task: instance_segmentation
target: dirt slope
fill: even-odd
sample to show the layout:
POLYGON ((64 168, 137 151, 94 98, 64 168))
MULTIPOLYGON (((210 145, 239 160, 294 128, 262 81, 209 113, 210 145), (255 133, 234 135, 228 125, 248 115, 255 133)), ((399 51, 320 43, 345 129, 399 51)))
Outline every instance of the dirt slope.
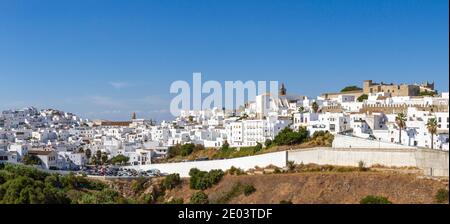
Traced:
MULTIPOLYGON (((289 200, 296 204, 303 204, 318 203, 322 204, 347 203, 358 203, 364 197, 368 195, 375 195, 387 197, 392 203, 434 203, 434 197, 437 191, 442 188, 448 188, 448 180, 444 181, 433 180, 421 178, 413 174, 384 173, 374 172, 323 173, 313 173, 274 174, 260 175, 248 175, 236 176, 226 175, 219 184, 204 191, 209 195, 209 199, 212 203, 219 198, 231 190, 235 183, 251 184, 256 188, 256 192, 248 196, 241 195, 230 200, 229 203, 253 203, 257 204, 270 203, 278 203, 282 200, 289 200)), ((189 201, 190 196, 196 191, 189 189, 189 181, 185 178, 181 187, 175 189, 167 192, 165 198, 183 198, 185 203, 189 201)))

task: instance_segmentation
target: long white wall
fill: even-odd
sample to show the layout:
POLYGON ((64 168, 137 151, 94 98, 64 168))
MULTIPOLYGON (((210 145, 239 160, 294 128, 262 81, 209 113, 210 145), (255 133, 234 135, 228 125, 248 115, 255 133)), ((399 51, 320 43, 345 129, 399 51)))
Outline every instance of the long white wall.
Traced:
POLYGON ((416 167, 424 171, 424 175, 437 176, 449 176, 449 153, 447 152, 435 150, 417 149, 413 150, 409 149, 345 149, 323 148, 314 148, 310 149, 295 150, 288 152, 288 159, 296 162, 297 164, 302 163, 306 164, 311 163, 322 165, 324 165, 358 166, 359 161, 363 161, 368 166, 377 165, 403 167, 416 167))
POLYGON ((307 149, 269 153, 253 156, 230 159, 173 163, 156 164, 137 166, 130 166, 129 168, 144 170, 157 169, 164 173, 178 173, 183 177, 187 177, 191 168, 197 168, 201 170, 208 171, 214 169, 221 169, 225 171, 233 166, 246 170, 253 168, 256 166, 263 167, 274 165, 278 167, 285 167, 288 161, 293 161, 298 164, 302 163, 306 164, 311 163, 325 165, 358 166, 359 161, 363 161, 368 167, 377 164, 385 166, 408 167, 416 167, 423 170, 425 175, 438 176, 449 176, 449 153, 443 151, 419 149, 381 149, 353 148, 349 149, 323 148, 311 148, 307 149))
POLYGON ((311 163, 322 165, 328 164, 332 165, 349 166, 358 166, 359 161, 363 161, 368 167, 376 164, 388 166, 396 166, 400 167, 407 166, 416 166, 416 159, 413 151, 409 150, 390 150, 368 149, 343 149, 321 148, 310 149, 293 151, 289 152, 289 160, 293 160, 297 163, 302 163, 306 164, 311 163))
POLYGON ((178 173, 182 177, 189 177, 189 173, 190 169, 194 168, 198 168, 199 170, 208 171, 214 169, 220 169, 224 171, 231 168, 233 166, 246 170, 256 167, 254 166, 265 167, 271 165, 282 167, 286 166, 287 156, 286 150, 281 152, 277 152, 264 154, 253 156, 236 158, 232 159, 215 160, 203 161, 197 161, 174 163, 152 164, 149 165, 133 166, 129 168, 135 168, 142 170, 157 169, 164 173, 178 173))
POLYGON ((333 148, 357 148, 362 149, 360 148, 377 149, 416 149, 416 147, 407 146, 399 144, 387 142, 372 140, 351 136, 341 135, 335 135, 332 145, 333 148))

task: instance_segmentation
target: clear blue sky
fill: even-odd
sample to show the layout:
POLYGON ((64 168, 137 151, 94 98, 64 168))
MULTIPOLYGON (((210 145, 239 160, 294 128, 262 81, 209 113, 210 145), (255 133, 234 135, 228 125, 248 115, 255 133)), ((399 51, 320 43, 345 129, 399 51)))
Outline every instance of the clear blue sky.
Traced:
POLYGON ((132 111, 137 111, 139 117, 162 119, 168 117, 169 102, 172 97, 169 93, 170 84, 176 80, 191 80, 193 72, 202 72, 205 80, 277 80, 285 82, 289 92, 314 96, 323 92, 336 91, 347 85, 361 85, 362 80, 409 83, 435 80, 438 91, 448 91, 449 57, 449 22, 448 0, 299 0, 292 1, 244 0, 185 0, 181 1, 167 0, 124 0, 120 1, 106 0, 0 0, 0 109, 19 108, 26 106, 51 107, 73 112, 89 118, 127 119, 132 111))

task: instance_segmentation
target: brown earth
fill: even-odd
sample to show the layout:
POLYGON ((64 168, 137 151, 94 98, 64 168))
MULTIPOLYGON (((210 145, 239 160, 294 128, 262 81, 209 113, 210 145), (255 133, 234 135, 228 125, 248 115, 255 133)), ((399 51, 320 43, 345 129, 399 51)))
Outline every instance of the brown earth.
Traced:
MULTIPOLYGON (((426 204, 435 203, 435 195, 438 190, 444 188, 448 189, 448 180, 426 179, 414 174, 370 172, 322 172, 279 174, 249 175, 241 175, 239 176, 227 175, 216 185, 204 191, 209 197, 210 202, 213 203, 232 189, 235 184, 239 183, 252 185, 257 189, 254 193, 248 196, 242 194, 231 199, 228 203, 237 204, 241 203, 252 204, 261 204, 272 203, 277 204, 282 200, 292 201, 295 204, 358 204, 361 199, 368 195, 373 195, 387 197, 392 203, 403 204, 426 204)), ((188 203, 191 195, 196 191, 189 188, 189 179, 183 179, 183 184, 177 188, 166 192, 165 199, 176 198, 183 198, 184 203, 188 203)))

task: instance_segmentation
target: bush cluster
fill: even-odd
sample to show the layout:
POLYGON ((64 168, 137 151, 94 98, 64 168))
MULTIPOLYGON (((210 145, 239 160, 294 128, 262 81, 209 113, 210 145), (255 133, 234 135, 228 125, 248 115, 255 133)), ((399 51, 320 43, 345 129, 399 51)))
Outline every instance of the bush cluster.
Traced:
POLYGON ((0 170, 0 204, 60 204, 97 203, 101 204, 116 203, 126 203, 126 200, 115 191, 111 189, 106 185, 100 182, 92 181, 80 176, 76 176, 72 174, 68 175, 51 174, 40 171, 36 169, 20 165, 6 164, 0 170))
POLYGON ((202 191, 198 191, 191 196, 190 201, 191 204, 209 204, 208 195, 206 194, 202 191))
POLYGON ((190 187, 191 189, 204 190, 212 186, 220 181, 224 175, 224 172, 221 170, 212 170, 208 172, 204 171, 201 171, 195 168, 194 168, 189 171, 190 180, 190 187))
POLYGON ((194 152, 197 151, 204 150, 204 146, 200 144, 186 143, 188 144, 179 145, 179 144, 169 148, 169 157, 172 158, 176 156, 186 156, 190 155, 194 152))
POLYGON ((162 183, 162 187, 165 189, 172 189, 180 185, 181 183, 181 179, 179 175, 174 173, 175 174, 170 174, 165 177, 162 183))
POLYGON ((300 127, 298 131, 293 130, 288 127, 286 127, 276 136, 272 142, 272 144, 279 145, 290 145, 299 144, 303 142, 308 139, 308 134, 309 136, 307 129, 304 127, 300 127))

